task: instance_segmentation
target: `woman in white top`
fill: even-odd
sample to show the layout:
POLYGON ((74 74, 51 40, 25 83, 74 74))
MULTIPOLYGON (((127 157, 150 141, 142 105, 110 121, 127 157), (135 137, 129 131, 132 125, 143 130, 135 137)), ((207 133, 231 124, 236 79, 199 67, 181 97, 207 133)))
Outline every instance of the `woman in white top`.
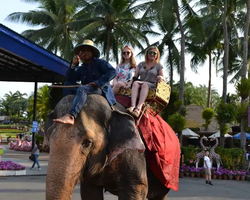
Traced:
POLYGON ((117 66, 116 71, 117 69, 117 75, 114 79, 113 82, 113 91, 115 96, 121 88, 125 87, 135 74, 136 63, 134 57, 132 49, 128 46, 125 46, 122 50, 122 56, 121 54, 122 59, 121 63, 117 66))
POLYGON ((145 61, 140 63, 139 64, 136 69, 135 75, 134 78, 134 83, 132 79, 129 84, 125 87, 127 88, 131 87, 132 84, 131 101, 131 107, 127 109, 133 116, 138 117, 140 116, 142 106, 147 97, 149 89, 150 88, 156 88, 157 83, 165 80, 164 76, 163 67, 159 62, 160 57, 160 53, 157 47, 155 46, 151 46, 146 50, 145 57, 145 61), (136 101, 139 96, 139 100, 137 104, 136 106, 136 101), (140 94, 139 92, 140 89, 140 94))

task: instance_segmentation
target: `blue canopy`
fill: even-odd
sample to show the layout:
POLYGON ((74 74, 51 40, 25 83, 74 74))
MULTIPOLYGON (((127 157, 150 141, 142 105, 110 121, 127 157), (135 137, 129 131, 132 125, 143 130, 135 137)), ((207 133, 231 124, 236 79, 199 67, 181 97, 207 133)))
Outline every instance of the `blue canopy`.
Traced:
MULTIPOLYGON (((234 139, 241 139, 241 133, 238 133, 234 135, 233 138, 234 139)), ((246 133, 246 139, 250 139, 250 133, 246 133)))
POLYGON ((28 82, 63 82, 65 78, 66 72, 69 66, 69 62, 48 51, 47 50, 8 28, 0 23, 0 81, 5 81, 28 82))

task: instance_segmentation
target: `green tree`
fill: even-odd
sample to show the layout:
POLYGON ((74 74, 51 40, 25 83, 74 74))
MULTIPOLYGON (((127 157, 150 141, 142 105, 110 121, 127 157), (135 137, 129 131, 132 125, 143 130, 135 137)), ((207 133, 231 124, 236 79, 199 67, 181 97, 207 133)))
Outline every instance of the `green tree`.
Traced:
MULTIPOLYGON (((250 0, 247 0, 246 2, 247 10, 245 26, 244 31, 243 50, 243 64, 241 72, 241 80, 244 81, 247 77, 247 71, 248 53, 248 37, 249 33, 250 15, 250 0)), ((241 147, 244 151, 245 153, 246 149, 246 138, 245 123, 244 124, 245 119, 242 115, 241 120, 241 147)), ((246 85, 249 87, 245 87, 249 90, 246 93, 248 92, 248 97, 250 93, 250 83, 249 79, 247 83, 246 81, 246 85)), ((242 107, 245 103, 246 105, 246 98, 243 98, 243 96, 241 96, 241 103, 242 107)))
POLYGON ((186 123, 185 117, 181 115, 178 113, 174 113, 174 114, 168 117, 167 121, 169 124, 178 135, 180 142, 181 145, 182 143, 182 131, 185 127, 186 123))
POLYGON ((69 23, 69 26, 75 29, 79 29, 78 33, 81 37, 90 38, 94 39, 96 44, 100 44, 107 61, 111 60, 110 59, 110 51, 112 50, 114 58, 118 63, 118 50, 125 45, 130 45, 133 47, 137 46, 139 49, 143 49, 142 43, 149 43, 146 36, 143 31, 144 29, 147 30, 152 26, 152 23, 144 19, 136 18, 142 9, 140 4, 135 6, 136 1, 126 0, 96 0, 88 1, 80 0, 79 3, 82 7, 79 12, 77 19, 73 22, 69 23), (139 30, 138 28, 141 23, 142 25, 139 30))
POLYGON ((224 147, 224 138, 225 140, 224 134, 228 132, 229 128, 227 124, 232 122, 235 120, 236 112, 236 106, 233 104, 224 103, 224 100, 221 100, 221 101, 218 105, 215 111, 216 113, 215 117, 219 125, 220 133, 221 133, 220 140, 220 146, 223 147, 224 147))
POLYGON ((213 109, 209 108, 207 108, 203 110, 202 113, 202 117, 205 121, 205 125, 204 123, 203 125, 205 129, 206 130, 207 130, 209 125, 211 122, 214 115, 214 113, 213 109))
MULTIPOLYGON (((45 86, 40 87, 37 92, 37 120, 45 122, 47 119, 47 114, 51 111, 50 107, 49 94, 49 89, 47 85, 43 85, 45 86)), ((32 94, 29 100, 28 115, 30 119, 31 119, 33 111, 34 95, 32 94)))
POLYGON ((20 33, 25 37, 38 44, 44 47, 48 50, 56 54, 59 53, 65 60, 70 60, 72 56, 72 52, 76 36, 76 32, 68 25, 69 22, 74 21, 77 15, 78 1, 74 0, 22 0, 29 3, 35 2, 40 4, 39 9, 26 12, 15 12, 11 14, 6 19, 13 22, 19 22, 28 24, 34 26, 42 26, 36 30, 32 29, 20 33))

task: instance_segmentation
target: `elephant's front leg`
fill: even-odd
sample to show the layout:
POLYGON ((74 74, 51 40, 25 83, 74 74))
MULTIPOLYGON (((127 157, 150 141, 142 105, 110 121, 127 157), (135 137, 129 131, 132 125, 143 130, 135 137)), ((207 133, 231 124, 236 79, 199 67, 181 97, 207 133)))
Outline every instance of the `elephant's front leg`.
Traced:
POLYGON ((145 200, 147 195, 148 189, 147 185, 138 185, 138 186, 131 188, 126 188, 126 190, 123 190, 121 189, 118 194, 118 199, 121 200, 145 200))
POLYGON ((102 187, 95 186, 93 185, 88 182, 81 181, 80 183, 80 187, 81 195, 82 200, 104 200, 103 189, 102 187))

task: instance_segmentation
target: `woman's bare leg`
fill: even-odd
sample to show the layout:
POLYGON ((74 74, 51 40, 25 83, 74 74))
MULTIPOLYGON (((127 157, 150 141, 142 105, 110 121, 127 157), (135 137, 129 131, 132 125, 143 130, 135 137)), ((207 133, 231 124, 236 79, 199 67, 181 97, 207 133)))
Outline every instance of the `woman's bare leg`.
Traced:
POLYGON ((131 96, 131 107, 135 107, 136 105, 136 101, 138 97, 139 90, 141 86, 138 82, 134 82, 132 87, 131 96))
POLYGON ((146 99, 148 94, 149 88, 147 83, 143 83, 141 86, 141 88, 139 100, 137 107, 137 108, 141 110, 141 108, 146 99))
POLYGON ((120 81, 118 82, 114 85, 112 89, 113 89, 114 95, 116 95, 119 91, 121 87, 122 89, 125 85, 125 82, 122 82, 120 81))

